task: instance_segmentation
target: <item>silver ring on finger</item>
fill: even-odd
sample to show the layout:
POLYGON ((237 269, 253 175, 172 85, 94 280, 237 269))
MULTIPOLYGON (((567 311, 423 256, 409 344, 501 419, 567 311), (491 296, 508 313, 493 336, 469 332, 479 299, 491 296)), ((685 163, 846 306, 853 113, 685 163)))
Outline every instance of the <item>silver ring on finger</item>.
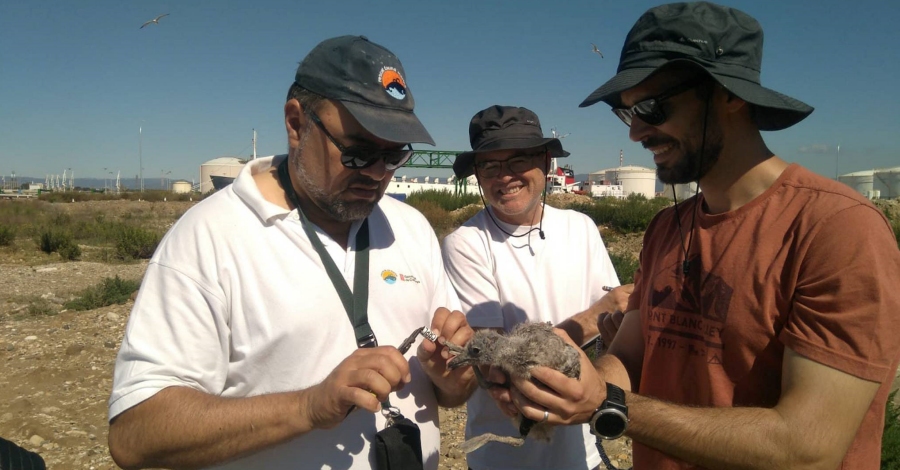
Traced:
POLYGON ((549 414, 550 414, 548 410, 545 410, 544 413, 542 420, 541 419, 540 423, 545 423, 547 422, 549 418, 549 414))

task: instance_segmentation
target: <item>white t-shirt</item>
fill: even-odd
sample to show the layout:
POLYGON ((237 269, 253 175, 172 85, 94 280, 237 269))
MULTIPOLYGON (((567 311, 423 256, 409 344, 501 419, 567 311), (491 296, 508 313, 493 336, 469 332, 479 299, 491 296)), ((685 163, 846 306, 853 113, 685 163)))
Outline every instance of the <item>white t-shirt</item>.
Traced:
MULTIPOLYGON (((146 271, 117 359, 109 412, 110 419, 168 386, 184 386, 217 396, 244 397, 304 389, 321 382, 342 361, 357 348, 354 331, 338 295, 300 223, 296 211, 290 212, 264 200, 251 176, 280 163, 280 157, 259 159, 246 165, 232 185, 196 205, 181 217, 161 242, 146 271)), ((383 197, 369 218, 370 252, 368 320, 380 345, 397 345, 417 327, 428 326, 437 307, 460 308, 443 268, 439 245, 431 227, 418 211, 390 197, 383 197)), ((385 427, 382 415, 356 410, 334 429, 318 430, 218 468, 315 469, 368 469, 374 466, 369 449, 375 433, 385 427)), ((437 406, 433 386, 417 361, 413 348, 408 354, 413 381, 390 397, 391 403, 420 427, 425 468, 437 469, 440 439, 437 406)), ((360 223, 353 223, 346 251, 319 229, 319 236, 352 289, 355 263, 355 236, 360 223)))
MULTIPOLYGON (((443 246, 444 262, 471 327, 502 328, 507 331, 523 321, 549 321, 556 324, 586 309, 605 294, 601 286, 619 286, 618 279, 595 224, 584 214, 545 206, 543 228, 546 239, 541 239, 536 231, 517 239, 503 234, 484 209, 444 239, 443 246)), ((550 443, 528 438, 522 447, 514 447, 499 443, 489 443, 468 455, 468 465, 475 470, 552 469, 586 469, 596 467, 601 462, 594 438, 586 426, 561 426, 556 428, 550 443)), ((500 435, 518 436, 518 430, 483 389, 478 389, 468 402, 466 439, 489 432, 500 435)), ((525 233, 535 227, 510 225, 499 220, 493 217, 505 231, 516 235, 525 233)))

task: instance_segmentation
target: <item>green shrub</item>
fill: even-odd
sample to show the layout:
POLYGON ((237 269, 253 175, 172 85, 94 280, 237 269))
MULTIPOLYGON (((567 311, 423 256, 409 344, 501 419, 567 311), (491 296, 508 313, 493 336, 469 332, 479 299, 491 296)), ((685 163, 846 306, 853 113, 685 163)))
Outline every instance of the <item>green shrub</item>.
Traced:
POLYGON ((900 407, 894 401, 898 391, 896 390, 890 393, 886 406, 884 428, 882 440, 881 465, 881 470, 900 470, 900 407))
POLYGON ((80 292, 76 298, 64 304, 64 308, 78 311, 94 309, 115 304, 123 304, 130 298, 131 294, 138 290, 140 283, 139 281, 123 280, 118 275, 113 278, 106 278, 98 285, 86 289, 80 292))
POLYGON ((454 211, 453 212, 453 226, 451 229, 458 227, 474 216, 484 208, 481 204, 472 204, 454 211))
POLYGON ((126 225, 118 225, 115 235, 116 254, 119 259, 146 259, 151 257, 161 239, 160 235, 154 232, 138 227, 126 225))
POLYGON ((16 232, 14 227, 4 225, 0 227, 0 246, 8 246, 12 244, 16 236, 16 232))
POLYGON ((450 216, 449 212, 441 207, 435 202, 428 200, 418 201, 414 207, 423 214, 439 238, 443 238, 447 234, 455 228, 455 223, 454 218, 450 216))
POLYGON ((49 228, 44 228, 40 234, 37 242, 41 250, 49 254, 49 253, 58 252, 61 248, 74 244, 71 234, 67 231, 59 229, 49 228))
POLYGON ((426 202, 430 202, 445 211, 450 212, 472 204, 480 203, 481 199, 479 195, 465 193, 455 194, 453 192, 445 190, 427 190, 411 193, 406 199, 406 203, 421 210, 420 205, 426 202))
POLYGON ((81 250, 79 246, 73 242, 59 247, 58 252, 60 256, 64 259, 69 261, 78 259, 81 255, 81 250))
POLYGON ((639 194, 633 194, 624 199, 609 197, 597 199, 589 203, 575 204, 570 208, 588 215, 598 225, 608 226, 623 234, 641 232, 645 231, 650 222, 659 210, 671 204, 667 198, 656 198, 649 200, 639 194))
POLYGON ((627 253, 621 254, 613 252, 609 252, 609 255, 617 275, 621 284, 629 284, 634 282, 634 275, 639 265, 639 260, 632 255, 627 253))
POLYGON ((892 228, 898 244, 898 249, 900 249, 900 218, 894 220, 892 220, 891 223, 892 228))

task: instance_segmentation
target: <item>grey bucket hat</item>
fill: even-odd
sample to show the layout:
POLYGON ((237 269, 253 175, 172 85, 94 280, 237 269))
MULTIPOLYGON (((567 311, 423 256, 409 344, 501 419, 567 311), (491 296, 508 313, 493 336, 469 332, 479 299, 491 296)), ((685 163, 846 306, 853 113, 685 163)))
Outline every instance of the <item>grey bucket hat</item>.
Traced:
POLYGON ((652 8, 641 16, 627 35, 622 51, 616 75, 588 96, 579 106, 586 107, 601 101, 614 106, 619 105, 620 93, 637 85, 664 67, 677 63, 687 63, 699 67, 731 93, 754 106, 754 117, 760 130, 781 130, 796 124, 812 113, 813 108, 803 102, 761 86, 760 77, 763 46, 763 30, 755 19, 741 11, 707 2, 667 4, 652 8))
POLYGON ((295 82, 299 86, 324 97, 341 102, 359 123, 375 136, 390 142, 435 144, 431 136, 413 112, 414 100, 411 92, 407 86, 404 69, 398 58, 389 50, 368 40, 365 36, 342 36, 322 41, 305 57, 296 71, 295 82))
POLYGON ((551 156, 557 158, 570 156, 569 152, 563 150, 561 142, 558 138, 547 138, 543 136, 539 119, 533 111, 523 107, 518 107, 494 105, 479 112, 471 119, 469 127, 470 144, 473 150, 458 154, 453 165, 453 170, 457 178, 464 178, 474 174, 474 162, 476 154, 498 150, 527 149, 547 146, 551 156))

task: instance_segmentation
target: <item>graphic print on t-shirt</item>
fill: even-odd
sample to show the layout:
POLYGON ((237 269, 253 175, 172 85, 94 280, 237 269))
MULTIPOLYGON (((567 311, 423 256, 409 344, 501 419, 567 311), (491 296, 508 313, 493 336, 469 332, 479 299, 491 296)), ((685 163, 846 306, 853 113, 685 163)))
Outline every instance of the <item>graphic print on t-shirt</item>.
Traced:
POLYGON ((703 271, 699 257, 693 257, 690 263, 690 270, 687 277, 682 275, 682 266, 680 262, 659 274, 654 286, 666 286, 658 290, 654 288, 650 297, 647 318, 649 329, 647 340, 647 350, 662 348, 676 354, 700 358, 711 364, 721 364, 723 347, 721 334, 725 326, 733 290, 720 276, 703 271), (698 289, 701 293, 698 299, 698 289))

